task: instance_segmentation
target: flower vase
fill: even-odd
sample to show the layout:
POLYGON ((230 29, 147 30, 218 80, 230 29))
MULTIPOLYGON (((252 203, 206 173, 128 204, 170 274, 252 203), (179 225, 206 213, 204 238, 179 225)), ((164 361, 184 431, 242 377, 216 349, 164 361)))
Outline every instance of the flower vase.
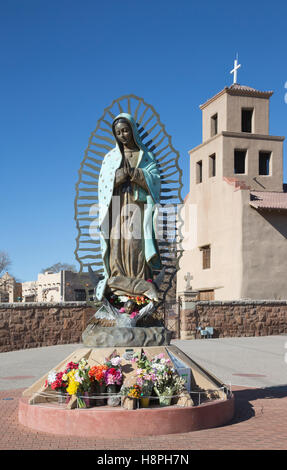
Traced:
POLYGON ((142 409, 143 408, 148 408, 149 406, 150 398, 148 397, 141 397, 140 401, 142 409))
POLYGON ((76 395, 77 399, 77 408, 87 408, 85 400, 81 393, 80 393, 76 395))
POLYGON ((107 400, 107 404, 108 406, 112 406, 114 407, 119 405, 120 403, 120 397, 118 396, 112 396, 116 394, 117 394, 117 389, 115 384, 109 384, 111 385, 107 385, 107 393, 110 395, 107 400))
POLYGON ((172 391, 166 391, 165 395, 164 392, 162 393, 161 394, 155 386, 154 389, 159 398, 159 405, 162 407, 166 406, 170 406, 172 398, 172 391))
POLYGON ((66 402, 66 398, 65 393, 61 388, 58 393, 58 403, 61 404, 65 404, 66 402))
POLYGON ((83 402, 85 403, 86 407, 86 408, 90 408, 91 406, 91 402, 90 393, 87 391, 85 391, 83 395, 83 402))
POLYGON ((170 406, 171 402, 171 397, 169 397, 164 395, 160 395, 162 396, 159 396, 159 404, 161 407, 170 406))
POLYGON ((104 406, 105 404, 105 399, 103 398, 98 397, 106 392, 106 388, 105 384, 102 384, 98 382, 95 383, 94 392, 95 392, 94 395, 98 398, 93 399, 95 406, 104 406))
POLYGON ((145 380, 142 386, 142 395, 140 400, 141 406, 141 407, 145 408, 149 407, 150 397, 152 393, 153 389, 153 383, 150 381, 145 380))

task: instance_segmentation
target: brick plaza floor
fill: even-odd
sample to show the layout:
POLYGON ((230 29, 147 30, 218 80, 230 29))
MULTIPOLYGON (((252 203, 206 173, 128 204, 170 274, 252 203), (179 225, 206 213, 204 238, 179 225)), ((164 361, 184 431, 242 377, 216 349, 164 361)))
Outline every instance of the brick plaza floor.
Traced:
POLYGON ((222 427, 188 433, 162 436, 155 436, 138 439, 118 440, 113 439, 103 440, 88 438, 66 437, 36 432, 24 427, 18 423, 18 401, 23 389, 5 390, 0 391, 0 421, 1 425, 0 450, 92 450, 218 450, 287 450, 287 386, 281 386, 262 388, 255 388, 233 387, 236 402, 235 415, 231 423, 222 427))

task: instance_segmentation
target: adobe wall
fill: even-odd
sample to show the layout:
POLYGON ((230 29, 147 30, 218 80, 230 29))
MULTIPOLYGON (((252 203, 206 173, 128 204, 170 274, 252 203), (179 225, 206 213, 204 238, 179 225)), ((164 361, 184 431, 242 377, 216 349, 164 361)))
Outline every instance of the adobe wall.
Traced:
POLYGON ((96 309, 86 305, 86 302, 66 302, 64 303, 0 303, 0 352, 4 352, 22 349, 55 345, 62 344, 70 344, 82 342, 81 335, 96 309))
POLYGON ((200 338, 200 332, 196 329, 200 326, 203 330, 206 326, 210 326, 214 328, 214 337, 231 337, 254 336, 279 335, 287 333, 287 301, 232 301, 193 301, 189 299, 182 299, 180 318, 181 330, 181 339, 189 339, 200 338))

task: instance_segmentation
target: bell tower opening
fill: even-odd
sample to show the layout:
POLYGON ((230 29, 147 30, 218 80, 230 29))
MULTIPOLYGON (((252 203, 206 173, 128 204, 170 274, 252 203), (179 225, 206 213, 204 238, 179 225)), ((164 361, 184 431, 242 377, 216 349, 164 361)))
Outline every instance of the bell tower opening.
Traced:
POLYGON ((253 131, 253 124, 252 126, 253 120, 253 108, 249 109, 243 108, 241 112, 241 128, 242 132, 252 133, 253 131))

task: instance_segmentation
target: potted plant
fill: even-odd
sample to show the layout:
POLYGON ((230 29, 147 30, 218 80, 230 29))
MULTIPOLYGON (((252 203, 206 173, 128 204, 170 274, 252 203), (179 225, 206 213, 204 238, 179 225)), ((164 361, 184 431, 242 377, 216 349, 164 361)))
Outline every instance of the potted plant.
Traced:
POLYGON ((122 397, 122 406, 128 409, 135 409, 136 407, 137 401, 141 396, 142 391, 141 387, 137 384, 136 383, 131 386, 127 387, 122 387, 120 393, 122 397))
POLYGON ((138 368, 136 372, 137 376, 137 383, 141 388, 141 407, 148 407, 150 402, 150 398, 152 394, 154 386, 156 380, 156 376, 153 371, 151 363, 147 358, 144 353, 138 358, 137 363, 138 368))
POLYGON ((151 361, 153 372, 156 377, 154 385, 154 390, 159 398, 159 402, 160 406, 169 406, 171 402, 173 396, 179 394, 183 390, 185 381, 178 375, 172 365, 171 361, 165 358, 164 354, 160 354, 151 361))
POLYGON ((105 365, 107 368, 104 373, 104 381, 106 385, 107 392, 110 396, 107 401, 108 406, 118 406, 120 403, 120 398, 118 395, 118 390, 121 385, 123 381, 123 376, 121 368, 121 360, 120 356, 113 356, 109 359, 106 359, 105 365))
POLYGON ((105 400, 98 397, 103 394, 104 394, 106 390, 105 377, 105 373, 109 366, 105 365, 95 365, 90 368, 89 372, 88 372, 91 384, 91 388, 92 392, 96 397, 95 402, 96 405, 100 406, 104 405, 105 401, 105 400))
POLYGON ((67 383, 63 372, 58 372, 58 373, 54 370, 53 370, 49 372, 48 377, 45 383, 46 387, 50 386, 52 390, 59 392, 58 399, 58 401, 61 405, 61 403, 65 403, 66 399, 66 395, 67 383))

